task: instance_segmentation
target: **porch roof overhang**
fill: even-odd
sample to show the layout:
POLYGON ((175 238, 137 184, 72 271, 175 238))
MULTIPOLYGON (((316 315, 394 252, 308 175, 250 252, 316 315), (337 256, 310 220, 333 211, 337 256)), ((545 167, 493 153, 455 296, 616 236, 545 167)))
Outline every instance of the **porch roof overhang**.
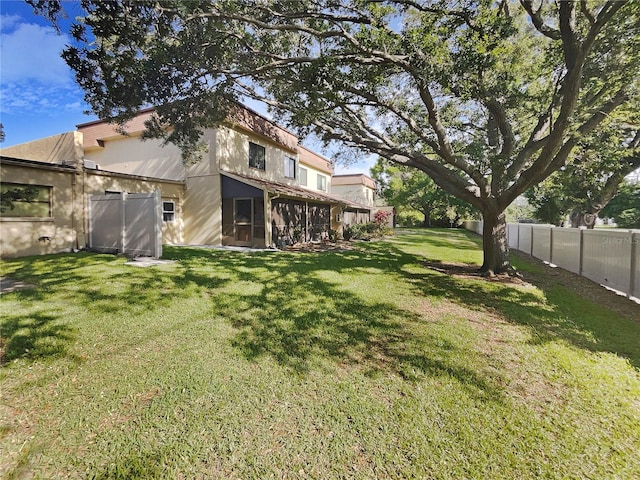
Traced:
POLYGON ((233 179, 275 195, 300 200, 309 201, 309 200, 323 203, 338 204, 345 208, 353 208, 370 210, 370 208, 342 198, 321 192, 314 191, 299 187, 243 175, 237 173, 221 172, 222 175, 233 179))

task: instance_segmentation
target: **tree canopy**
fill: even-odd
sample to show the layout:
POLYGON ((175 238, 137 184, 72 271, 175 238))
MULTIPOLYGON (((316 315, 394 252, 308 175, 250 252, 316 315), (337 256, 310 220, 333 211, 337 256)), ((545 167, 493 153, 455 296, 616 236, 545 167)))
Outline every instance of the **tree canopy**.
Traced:
MULTIPOLYGON (((148 124, 147 136, 161 137, 182 147, 187 159, 200 145, 200 131, 224 120, 237 99, 252 98, 266 102, 281 121, 303 133, 313 132, 327 142, 336 142, 427 173, 442 189, 481 210, 484 221, 484 270, 498 272, 510 269, 503 211, 516 197, 563 166, 581 139, 596 132, 606 117, 620 107, 638 101, 640 42, 640 2, 587 0, 551 2, 495 0, 261 0, 145 0, 114 2, 81 0, 85 15, 78 18, 71 32, 76 41, 63 54, 85 92, 87 101, 98 116, 123 123, 142 107, 155 105, 157 115, 148 124)), ((30 1, 38 10, 52 17, 59 13, 60 2, 30 1)))
POLYGON ((562 223, 568 218, 572 227, 594 228, 596 219, 603 209, 618 193, 619 189, 624 183, 626 175, 640 168, 640 104, 634 104, 613 113, 596 133, 582 140, 567 164, 548 178, 527 192, 527 197, 532 205, 536 207, 536 217, 540 220, 558 225, 562 223))
POLYGON ((631 228, 640 229, 640 183, 628 183, 626 182, 621 185, 620 190, 617 196, 602 209, 602 214, 608 217, 613 217, 618 227, 623 228, 631 228))
POLYGON ((447 193, 439 187, 435 183, 429 176, 420 170, 390 162, 380 158, 371 170, 372 177, 376 180, 381 195, 389 205, 393 205, 400 215, 414 211, 423 215, 422 227, 438 226, 456 226, 461 218, 473 214, 470 205, 454 196, 447 193))

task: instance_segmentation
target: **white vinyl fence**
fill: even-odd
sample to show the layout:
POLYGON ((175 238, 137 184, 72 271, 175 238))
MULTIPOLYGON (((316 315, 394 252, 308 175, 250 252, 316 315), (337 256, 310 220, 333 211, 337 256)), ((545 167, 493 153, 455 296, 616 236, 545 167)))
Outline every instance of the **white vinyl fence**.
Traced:
MULTIPOLYGON (((629 297, 640 298, 640 230, 607 229, 593 230, 555 227, 550 225, 507 223, 507 238, 509 248, 519 250, 554 265, 588 278, 598 283, 622 292, 629 297)), ((483 221, 466 221, 463 227, 482 235, 483 221)))
POLYGON ((89 245, 91 249, 101 252, 146 256, 158 258, 162 255, 162 204, 160 190, 152 193, 89 195, 89 245))

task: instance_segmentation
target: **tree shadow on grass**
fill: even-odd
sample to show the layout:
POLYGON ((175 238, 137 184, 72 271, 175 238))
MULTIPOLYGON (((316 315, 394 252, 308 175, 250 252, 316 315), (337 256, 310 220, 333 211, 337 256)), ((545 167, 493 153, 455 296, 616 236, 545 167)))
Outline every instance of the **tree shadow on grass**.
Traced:
MULTIPOLYGON (((0 366, 3 366, 18 358, 22 358, 34 361, 45 358, 67 356, 68 345, 75 339, 75 334, 73 329, 62 323, 59 316, 46 313, 33 313, 22 315, 8 315, 3 318, 0 327, 0 366)), ((75 355, 74 360, 80 361, 75 355)))
MULTIPOLYGON (((229 285, 237 282, 245 287, 215 297, 212 314, 225 319, 239 331, 231 343, 243 357, 251 361, 267 356, 299 375, 305 375, 320 363, 328 360, 340 367, 358 369, 370 376, 395 374, 411 382, 427 377, 446 377, 455 379, 472 394, 487 400, 501 400, 501 390, 494 381, 457 360, 465 356, 460 347, 431 332, 428 323, 419 315, 386 302, 368 301, 366 295, 356 295, 343 285, 323 279, 319 272, 352 273, 359 270, 376 270, 382 274, 397 275, 402 264, 419 262, 419 258, 385 244, 371 244, 363 251, 287 254, 224 255, 217 258, 218 265, 233 278, 229 285)), ((211 253, 194 249, 168 253, 171 258, 179 257, 184 265, 202 265, 211 253)))

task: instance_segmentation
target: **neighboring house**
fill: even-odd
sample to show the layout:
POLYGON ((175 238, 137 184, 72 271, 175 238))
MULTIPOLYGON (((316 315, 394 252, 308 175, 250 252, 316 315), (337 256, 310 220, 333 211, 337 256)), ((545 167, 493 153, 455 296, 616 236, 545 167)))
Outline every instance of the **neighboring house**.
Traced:
POLYGON ((76 131, 0 150, 3 190, 22 185, 37 185, 42 191, 38 198, 49 206, 28 215, 19 209, 2 213, 0 255, 4 257, 63 251, 88 245, 90 212, 88 196, 92 194, 161 192, 163 217, 162 240, 167 244, 251 246, 261 248, 324 238, 330 229, 341 230, 344 211, 366 211, 368 207, 336 195, 332 190, 333 167, 331 161, 299 145, 296 135, 243 106, 237 110, 226 125, 205 131, 203 138, 207 148, 198 162, 190 166, 183 165, 179 148, 172 145, 163 146, 160 140, 140 140, 145 122, 153 113, 152 109, 142 111, 125 126, 126 135, 119 133, 114 126, 102 120, 81 124, 76 131))
POLYGON ((390 227, 394 227, 394 209, 390 206, 383 205, 382 199, 379 199, 377 195, 377 184, 372 178, 364 174, 343 174, 332 176, 332 193, 360 205, 360 209, 351 207, 345 208, 343 216, 343 223, 346 225, 357 223, 364 223, 372 220, 376 212, 381 211, 387 212, 390 214, 387 222, 390 227))

